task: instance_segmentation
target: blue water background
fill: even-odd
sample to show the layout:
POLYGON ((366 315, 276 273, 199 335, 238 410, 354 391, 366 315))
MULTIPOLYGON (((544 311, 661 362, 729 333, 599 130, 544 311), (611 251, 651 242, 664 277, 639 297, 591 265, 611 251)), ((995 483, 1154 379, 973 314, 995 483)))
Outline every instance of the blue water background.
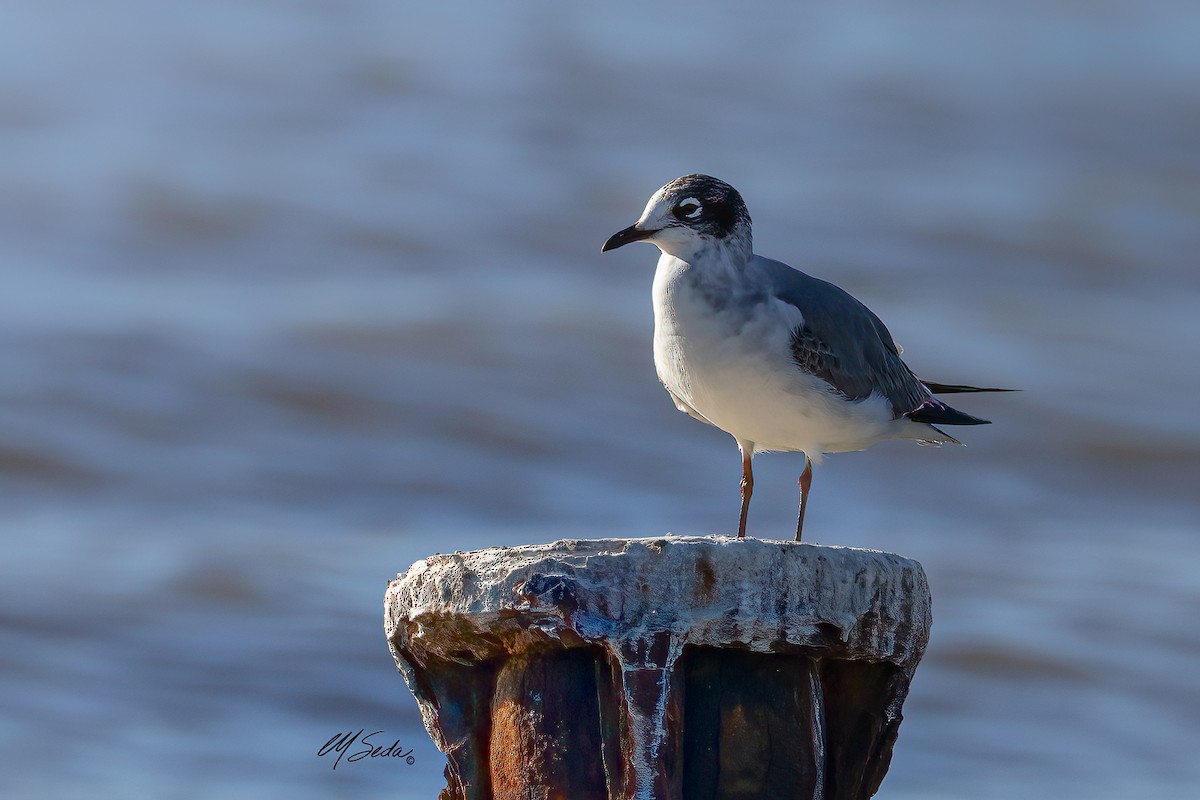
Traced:
MULTIPOLYGON (((650 354, 652 247, 598 253, 606 236, 632 222, 657 186, 688 171, 714 173, 742 189, 755 220, 757 249, 847 287, 885 318, 918 373, 942 381, 1021 386, 1022 395, 963 397, 957 405, 996 424, 962 432, 967 449, 892 444, 829 459, 817 471, 806 533, 816 542, 890 549, 923 562, 934 590, 934 638, 913 686, 883 798, 1176 798, 1200 792, 1200 223, 1200 6, 1187 2, 810 4, 424 4, 360 1, 81 2, 12 0, 0 25, 0 787, 5 798, 433 798, 442 766, 383 642, 384 582, 430 552, 583 537, 729 532, 735 521, 739 464, 733 440, 676 412, 655 378, 650 354), (416 764, 319 760, 315 751, 334 733, 362 728, 413 747, 416 764)), ((760 457, 751 534, 789 537, 799 456, 760 457)))

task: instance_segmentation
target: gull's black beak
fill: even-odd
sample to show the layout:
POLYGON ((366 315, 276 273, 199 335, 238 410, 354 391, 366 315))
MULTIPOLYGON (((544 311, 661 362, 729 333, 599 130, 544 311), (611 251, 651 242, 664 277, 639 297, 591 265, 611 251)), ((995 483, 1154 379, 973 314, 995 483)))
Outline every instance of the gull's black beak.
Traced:
POLYGON ((606 252, 610 250, 615 249, 629 243, 646 239, 659 231, 654 229, 647 230, 638 228, 635 224, 616 233, 607 240, 602 247, 601 252, 606 252))

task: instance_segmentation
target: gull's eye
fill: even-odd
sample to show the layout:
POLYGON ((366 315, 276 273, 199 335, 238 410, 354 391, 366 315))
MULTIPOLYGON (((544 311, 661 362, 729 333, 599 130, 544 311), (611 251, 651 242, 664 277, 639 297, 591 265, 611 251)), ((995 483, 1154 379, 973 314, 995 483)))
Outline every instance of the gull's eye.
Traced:
POLYGON ((694 198, 688 198, 681 201, 675 208, 673 212, 676 217, 681 220, 693 220, 698 218, 701 214, 703 210, 701 203, 694 198))

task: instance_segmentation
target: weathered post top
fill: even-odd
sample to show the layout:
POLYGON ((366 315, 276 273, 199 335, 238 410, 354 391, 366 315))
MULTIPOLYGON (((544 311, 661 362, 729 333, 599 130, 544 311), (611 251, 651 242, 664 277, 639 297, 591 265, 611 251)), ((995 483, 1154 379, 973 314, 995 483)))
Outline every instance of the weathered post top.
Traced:
POLYGON ((394 656, 420 706, 426 727, 449 760, 444 798, 559 797, 635 798, 716 797, 869 797, 885 774, 903 700, 928 638, 931 605, 925 575, 915 561, 883 552, 797 543, 720 537, 668 537, 652 539, 565 540, 547 544, 431 556, 388 585, 385 628, 394 656))

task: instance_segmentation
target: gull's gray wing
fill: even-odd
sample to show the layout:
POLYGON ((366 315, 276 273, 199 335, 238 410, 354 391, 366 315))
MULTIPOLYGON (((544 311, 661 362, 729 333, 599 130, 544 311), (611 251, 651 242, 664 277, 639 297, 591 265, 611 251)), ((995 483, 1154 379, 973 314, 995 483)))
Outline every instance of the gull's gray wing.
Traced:
POLYGON ((860 401, 877 392, 890 401, 895 419, 904 416, 922 422, 953 424, 978 424, 984 421, 954 410, 934 399, 929 390, 899 357, 899 350, 883 322, 862 303, 834 284, 815 278, 777 261, 757 257, 758 264, 772 279, 774 296, 799 309, 805 322, 793 330, 791 340, 793 359, 799 368, 825 381, 849 401, 860 401))

